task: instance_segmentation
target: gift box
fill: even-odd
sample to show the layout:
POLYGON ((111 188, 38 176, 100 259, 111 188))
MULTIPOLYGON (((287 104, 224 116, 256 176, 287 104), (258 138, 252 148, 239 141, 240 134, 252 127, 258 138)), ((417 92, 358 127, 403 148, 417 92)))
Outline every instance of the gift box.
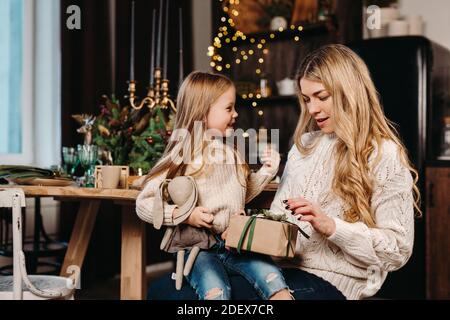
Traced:
POLYGON ((235 215, 230 218, 230 222, 226 239, 226 246, 236 248, 239 252, 242 250, 254 252, 282 258, 293 258, 295 253, 297 237, 299 230, 297 225, 284 221, 276 221, 263 216, 251 216, 235 215))

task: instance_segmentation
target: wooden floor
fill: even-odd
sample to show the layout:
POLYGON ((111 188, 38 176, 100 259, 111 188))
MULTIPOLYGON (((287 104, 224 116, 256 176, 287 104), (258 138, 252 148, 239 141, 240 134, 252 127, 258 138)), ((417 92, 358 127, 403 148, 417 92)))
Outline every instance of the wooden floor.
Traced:
MULTIPOLYGON (((120 275, 116 276, 111 278, 104 281, 97 281, 95 282, 87 288, 83 288, 76 291, 75 296, 75 300, 120 300, 120 275)), ((159 268, 154 268, 150 267, 147 271, 147 278, 149 283, 165 273, 170 272, 171 269, 170 265, 169 267, 163 265, 159 268)), ((8 265, 12 263, 12 259, 3 257, 0 256, 0 266, 8 265)), ((48 274, 48 270, 44 267, 39 267, 37 273, 48 274)), ((42 259, 42 260, 54 262, 54 259, 50 258, 48 259, 42 259)))
MULTIPOLYGON (((118 275, 105 281, 100 281, 95 283, 88 288, 77 290, 75 296, 75 300, 120 300, 120 275, 118 275)), ((154 280, 159 277, 168 272, 170 272, 171 268, 162 267, 161 270, 154 270, 147 273, 147 283, 150 284, 154 280)))

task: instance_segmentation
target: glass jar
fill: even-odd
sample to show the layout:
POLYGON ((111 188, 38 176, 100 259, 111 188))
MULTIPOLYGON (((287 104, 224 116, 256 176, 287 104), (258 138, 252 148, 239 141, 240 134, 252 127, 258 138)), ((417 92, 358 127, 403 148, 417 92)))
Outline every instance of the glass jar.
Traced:
POLYGON ((271 96, 272 91, 270 87, 268 78, 264 77, 263 76, 260 80, 260 91, 261 97, 266 98, 270 96, 271 96))
POLYGON ((440 155, 439 159, 447 160, 450 160, 450 116, 446 116, 448 117, 444 117, 444 125, 442 131, 442 139, 441 152, 441 157, 440 155))

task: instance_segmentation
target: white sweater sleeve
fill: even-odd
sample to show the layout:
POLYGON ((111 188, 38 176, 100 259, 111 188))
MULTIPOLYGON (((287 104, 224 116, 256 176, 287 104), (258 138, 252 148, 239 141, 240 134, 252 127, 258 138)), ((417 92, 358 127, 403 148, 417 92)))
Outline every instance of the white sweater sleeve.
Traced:
MULTIPOLYGON (((166 173, 164 173, 156 177, 148 182, 141 193, 138 196, 136 203, 136 212, 139 218, 149 223, 153 224, 153 210, 154 198, 158 188, 162 181, 165 179, 166 173)), ((163 225, 170 226, 174 226, 173 217, 173 210, 178 207, 175 205, 171 205, 166 202, 165 201, 163 206, 164 212, 163 225)))
POLYGON ((412 254, 414 235, 414 203, 412 191, 413 182, 411 174, 407 168, 402 165, 395 149, 390 147, 386 149, 382 159, 374 170, 377 183, 371 201, 371 208, 375 215, 376 228, 369 228, 363 222, 350 223, 335 217, 336 231, 327 239, 335 244, 342 250, 347 261, 352 264, 362 267, 376 266, 384 271, 395 271, 404 265, 412 254))
POLYGON ((265 169, 265 167, 261 167, 257 172, 251 172, 247 180, 247 186, 245 203, 248 203, 263 191, 266 186, 270 183, 275 176, 277 172, 270 172, 265 169))

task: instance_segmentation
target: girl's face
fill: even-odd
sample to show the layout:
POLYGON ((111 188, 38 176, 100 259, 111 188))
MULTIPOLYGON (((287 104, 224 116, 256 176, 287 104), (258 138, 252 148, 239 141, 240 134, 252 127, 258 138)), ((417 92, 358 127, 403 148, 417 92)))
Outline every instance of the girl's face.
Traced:
POLYGON ((334 124, 332 119, 333 107, 333 102, 331 94, 327 91, 321 82, 312 81, 305 78, 300 79, 301 92, 302 96, 305 102, 308 109, 309 114, 314 118, 321 131, 328 134, 334 132, 334 124))
POLYGON ((231 135, 235 119, 239 116, 235 109, 236 92, 234 86, 232 86, 220 96, 210 108, 207 115, 206 119, 207 129, 216 129, 224 136, 231 135))

